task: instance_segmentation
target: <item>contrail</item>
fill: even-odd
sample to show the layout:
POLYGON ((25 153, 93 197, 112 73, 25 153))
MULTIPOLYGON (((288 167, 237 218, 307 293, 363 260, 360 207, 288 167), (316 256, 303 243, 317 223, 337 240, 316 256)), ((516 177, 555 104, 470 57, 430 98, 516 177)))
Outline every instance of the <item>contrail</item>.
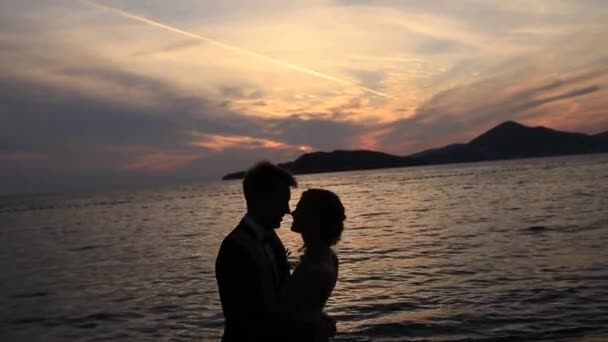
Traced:
POLYGON ((354 82, 346 80, 323 73, 298 65, 270 57, 231 45, 194 33, 182 30, 178 28, 171 26, 137 15, 129 13, 121 9, 98 3, 94 1, 86 0, 81 0, 82 2, 103 10, 109 11, 124 17, 160 28, 198 40, 220 47, 227 50, 251 57, 286 68, 301 72, 306 74, 337 83, 348 86, 352 86, 360 89, 372 94, 387 98, 396 99, 394 96, 366 87, 354 82))

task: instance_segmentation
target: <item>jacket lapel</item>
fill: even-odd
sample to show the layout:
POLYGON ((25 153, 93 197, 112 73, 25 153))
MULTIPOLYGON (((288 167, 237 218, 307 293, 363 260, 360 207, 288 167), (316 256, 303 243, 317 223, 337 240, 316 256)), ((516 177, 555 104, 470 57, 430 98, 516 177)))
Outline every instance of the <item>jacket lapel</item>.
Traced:
POLYGON ((279 279, 277 279, 277 286, 280 287, 286 279, 289 274, 289 266, 286 253, 284 246, 275 231, 273 231, 271 237, 272 244, 277 260, 277 265, 279 273, 279 279))
POLYGON ((260 241, 253 227, 252 227, 243 220, 239 225, 239 230, 245 230, 252 239, 254 244, 258 245, 262 252, 263 259, 267 265, 266 269, 271 274, 274 281, 274 288, 278 291, 290 274, 290 269, 286 254, 286 251, 282 242, 274 230, 269 233, 268 242, 260 241), (273 264, 264 245, 265 243, 269 243, 274 255, 275 260, 278 273, 275 273, 273 264))
POLYGON ((257 266, 259 273, 259 280, 265 293, 265 301, 270 308, 276 303, 277 297, 276 279, 272 270, 272 266, 267 256, 262 242, 257 239, 254 234, 247 225, 241 224, 234 232, 234 238, 244 249, 248 250, 248 253, 252 258, 257 266))

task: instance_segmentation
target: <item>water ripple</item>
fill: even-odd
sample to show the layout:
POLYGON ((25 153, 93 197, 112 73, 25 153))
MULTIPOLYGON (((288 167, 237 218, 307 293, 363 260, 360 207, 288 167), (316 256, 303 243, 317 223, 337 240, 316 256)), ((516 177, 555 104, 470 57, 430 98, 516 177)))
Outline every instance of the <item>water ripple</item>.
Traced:
MULTIPOLYGON (((344 201, 348 218, 343 238, 337 249, 341 261, 339 282, 326 310, 337 318, 341 334, 335 341, 503 341, 608 340, 608 213, 608 182, 599 182, 608 172, 608 155, 414 168, 299 176, 300 189, 294 191, 291 207, 307 187, 321 187, 336 191, 344 201)), ((1 290, 4 295, 0 313, 0 341, 218 340, 222 333, 223 319, 214 276, 214 261, 221 239, 237 224, 244 209, 239 181, 125 192, 0 199, 3 247, 0 251, 1 290)), ((301 240, 289 231, 290 220, 288 216, 278 233, 297 260, 301 240)))

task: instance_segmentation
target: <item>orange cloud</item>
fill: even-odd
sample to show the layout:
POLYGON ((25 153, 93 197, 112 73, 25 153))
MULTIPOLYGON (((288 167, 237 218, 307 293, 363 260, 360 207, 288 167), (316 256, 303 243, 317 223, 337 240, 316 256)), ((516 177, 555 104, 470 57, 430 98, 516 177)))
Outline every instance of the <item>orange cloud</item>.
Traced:
POLYGON ((220 152, 230 148, 249 149, 265 148, 268 149, 296 149, 300 151, 309 152, 313 150, 312 146, 304 145, 291 145, 276 140, 236 135, 204 134, 197 134, 197 138, 200 139, 191 143, 190 145, 207 149, 217 152, 220 152))
POLYGON ((199 158, 200 156, 196 154, 173 154, 161 152, 154 152, 142 156, 124 166, 123 169, 130 171, 141 171, 155 173, 162 173, 176 170, 185 166, 191 162, 199 158))

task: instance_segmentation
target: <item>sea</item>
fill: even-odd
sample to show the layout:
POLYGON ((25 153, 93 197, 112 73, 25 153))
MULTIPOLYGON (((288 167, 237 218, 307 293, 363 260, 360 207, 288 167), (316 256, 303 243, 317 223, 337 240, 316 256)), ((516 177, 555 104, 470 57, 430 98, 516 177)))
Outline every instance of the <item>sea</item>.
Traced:
MULTIPOLYGON (((338 320, 339 341, 608 341, 608 154, 388 169, 298 176, 299 188, 293 191, 292 209, 305 188, 328 188, 340 196, 347 210, 345 234, 336 249, 340 259, 339 279, 326 311, 338 320)), ((219 341, 224 325, 214 274, 214 260, 223 237, 239 223, 245 208, 239 180, 131 190, 0 198, 0 341, 219 341)), ((300 238, 289 230, 291 220, 287 216, 278 232, 295 259, 299 256, 300 238)))

